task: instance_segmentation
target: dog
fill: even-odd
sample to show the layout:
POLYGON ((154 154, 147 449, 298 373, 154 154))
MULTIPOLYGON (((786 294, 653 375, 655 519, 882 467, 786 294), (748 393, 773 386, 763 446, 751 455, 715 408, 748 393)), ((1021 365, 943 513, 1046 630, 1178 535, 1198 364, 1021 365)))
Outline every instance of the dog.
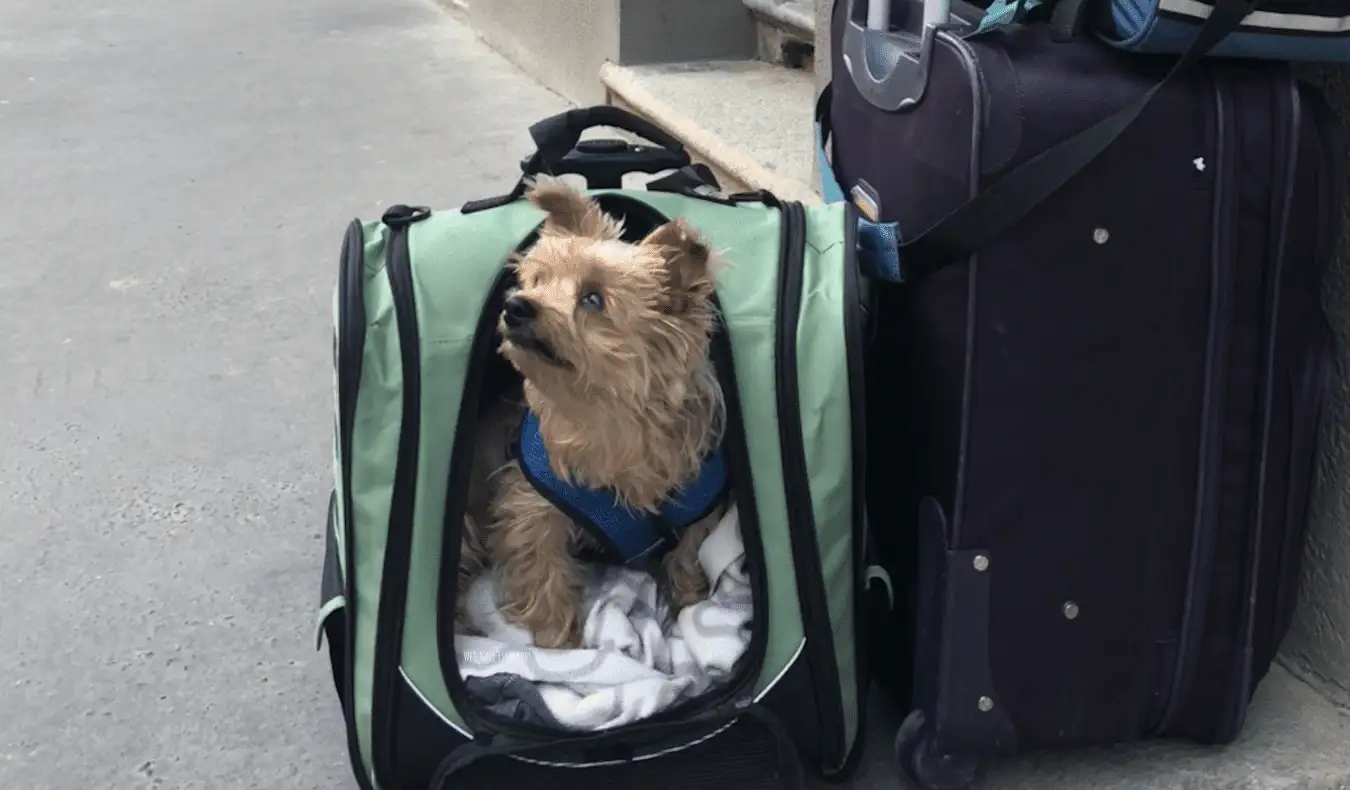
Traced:
POLYGON ((526 197, 546 214, 535 244, 514 259, 516 285, 506 295, 499 321, 500 353, 523 379, 523 403, 500 402, 479 420, 460 572, 461 592, 469 580, 489 566, 501 572, 501 610, 508 620, 529 630, 540 648, 579 647, 585 566, 582 554, 615 546, 541 481, 566 489, 565 498, 602 499, 650 527, 652 516, 684 508, 693 521, 669 532, 660 571, 676 610, 706 597, 709 587, 697 550, 730 504, 723 465, 716 469, 726 422, 725 400, 709 354, 718 319, 714 300, 715 254, 684 220, 667 221, 635 244, 621 240, 623 226, 595 202, 558 181, 535 181, 526 197), (697 487, 706 502, 688 499, 697 487))

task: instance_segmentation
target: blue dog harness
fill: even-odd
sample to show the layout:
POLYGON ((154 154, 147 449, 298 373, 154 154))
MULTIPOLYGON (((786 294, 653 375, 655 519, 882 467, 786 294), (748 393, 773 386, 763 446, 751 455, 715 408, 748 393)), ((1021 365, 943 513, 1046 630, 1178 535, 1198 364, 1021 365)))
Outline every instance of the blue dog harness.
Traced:
POLYGON ((661 549, 674 545, 680 530, 707 516, 722 500, 727 488, 727 476, 724 454, 720 447, 706 459, 697 478, 670 496, 657 513, 636 510, 620 505, 615 494, 609 489, 588 489, 555 474, 551 467, 536 415, 528 409, 522 421, 516 455, 525 476, 542 495, 595 537, 614 561, 629 565, 661 549))

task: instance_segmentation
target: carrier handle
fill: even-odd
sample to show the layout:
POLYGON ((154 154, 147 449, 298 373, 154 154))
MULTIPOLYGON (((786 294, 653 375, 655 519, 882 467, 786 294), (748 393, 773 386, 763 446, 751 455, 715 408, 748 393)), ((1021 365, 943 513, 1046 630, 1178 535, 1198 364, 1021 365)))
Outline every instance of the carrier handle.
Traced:
POLYGON ((683 158, 688 165, 688 156, 682 143, 649 121, 621 108, 610 105, 597 105, 591 107, 574 109, 543 119, 530 127, 529 132, 538 150, 523 165, 525 177, 554 172, 561 160, 576 147, 584 130, 596 127, 609 127, 633 133, 683 158))
MULTIPOLYGON (((480 760, 491 757, 520 755, 565 742, 564 740, 525 743, 511 742, 497 744, 475 739, 456 748, 442 761, 428 786, 429 790, 450 790, 452 777, 480 760)), ((778 776, 783 790, 808 790, 805 774, 799 755, 789 733, 776 715, 759 703, 738 706, 731 720, 743 716, 761 723, 774 737, 777 750, 778 776)), ((558 770, 582 770, 585 766, 560 765, 558 770)))

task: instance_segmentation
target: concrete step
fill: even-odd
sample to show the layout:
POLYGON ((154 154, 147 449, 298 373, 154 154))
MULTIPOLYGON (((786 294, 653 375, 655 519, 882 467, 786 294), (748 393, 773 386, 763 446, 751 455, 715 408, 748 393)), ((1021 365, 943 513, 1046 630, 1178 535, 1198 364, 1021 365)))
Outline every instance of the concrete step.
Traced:
POLYGON ((819 202, 815 184, 812 115, 814 100, 813 75, 808 71, 789 69, 759 61, 708 61, 704 62, 624 67, 609 62, 600 69, 607 103, 625 107, 650 120, 684 142, 694 157, 710 165, 727 191, 768 189, 783 199, 819 202))
POLYGON ((742 0, 756 21, 758 33, 758 58, 767 62, 810 71, 814 70, 815 14, 814 4, 808 0, 742 0))

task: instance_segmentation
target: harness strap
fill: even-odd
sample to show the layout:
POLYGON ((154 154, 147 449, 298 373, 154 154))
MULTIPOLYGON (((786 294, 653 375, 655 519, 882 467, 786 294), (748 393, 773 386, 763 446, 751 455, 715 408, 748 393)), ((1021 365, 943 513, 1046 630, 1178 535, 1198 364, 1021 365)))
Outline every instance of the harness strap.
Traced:
POLYGON ((528 410, 522 420, 515 454, 525 476, 538 492, 596 538, 613 560, 626 564, 634 563, 675 543, 680 529, 696 522, 710 513, 723 501, 727 486, 725 458, 721 448, 708 457, 696 479, 671 495, 656 514, 622 506, 612 489, 588 489, 554 472, 541 434, 537 416, 528 410))

